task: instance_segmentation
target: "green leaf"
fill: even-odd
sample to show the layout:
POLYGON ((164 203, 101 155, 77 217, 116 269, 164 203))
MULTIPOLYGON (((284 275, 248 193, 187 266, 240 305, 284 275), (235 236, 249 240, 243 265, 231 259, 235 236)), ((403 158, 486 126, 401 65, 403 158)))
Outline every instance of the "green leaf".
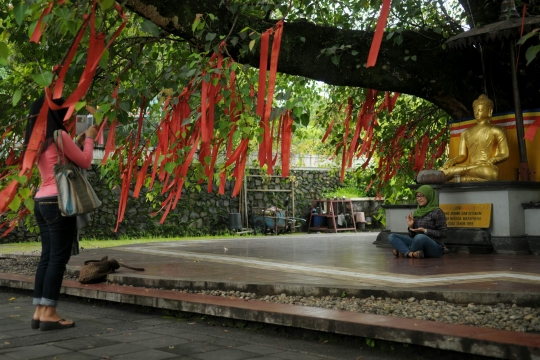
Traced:
POLYGON ((300 41, 304 42, 304 44, 306 40, 305 37, 300 37, 300 41))
POLYGON ((527 65, 529 65, 536 57, 538 53, 539 51, 540 53, 540 45, 535 45, 537 46, 531 46, 526 52, 525 56, 527 60, 527 65))
POLYGON ((206 41, 210 41, 214 40, 214 38, 218 35, 215 33, 207 33, 206 37, 205 38, 206 41))
POLYGON ((256 41, 255 40, 251 40, 249 44, 249 49, 251 52, 254 46, 256 41))
POLYGON ((19 182, 19 183, 24 185, 25 184, 26 184, 28 180, 26 176, 21 176, 17 175, 13 177, 15 178, 14 179, 19 182))
POLYGON ((202 15, 203 14, 197 14, 193 24, 192 25, 192 32, 195 32, 198 27, 199 23, 200 23, 200 19, 202 15))
POLYGON ((104 113, 100 111, 96 111, 93 115, 95 120, 97 124, 101 123, 102 119, 103 119, 104 113))
POLYGON ((353 56, 356 56, 359 52, 355 50, 352 50, 351 53, 353 56))
POLYGON ((53 77, 53 76, 52 72, 48 71, 43 71, 45 72, 33 75, 33 79, 37 84, 45 87, 50 85, 52 81, 53 77))
POLYGON ((34 210, 34 199, 30 197, 29 197, 24 200, 24 206, 31 212, 35 211, 34 210))
POLYGON ((333 55, 331 58, 332 63, 334 63, 336 65, 340 64, 339 63, 340 57, 336 55, 333 55))
POLYGON ((31 192, 29 188, 21 188, 19 191, 19 195, 24 199, 28 198, 31 194, 31 192))
POLYGON ((12 97, 12 105, 15 106, 19 103, 20 100, 22 95, 22 91, 20 89, 16 89, 12 97))
POLYGON ((403 41, 404 40, 402 35, 401 34, 397 37, 396 37, 394 41, 396 45, 400 45, 403 41))
POLYGON ((110 8, 114 5, 115 0, 98 0, 99 5, 100 5, 103 10, 106 10, 110 8))
POLYGON ((13 14, 15 18, 16 23, 20 26, 23 22, 26 11, 28 8, 28 7, 23 1, 22 4, 15 6, 13 10, 13 14))
POLYGON ((531 32, 527 34, 520 38, 520 39, 517 43, 521 45, 531 37, 535 35, 535 32, 531 32))
POLYGON ((157 38, 159 38, 160 30, 160 28, 154 23, 148 20, 145 20, 142 24, 141 26, 142 30, 146 33, 148 33, 157 38))
POLYGON ((82 102, 77 102, 75 105, 75 110, 78 111, 84 107, 86 106, 86 101, 80 101, 82 102))
POLYGON ((21 202, 21 200, 19 196, 15 196, 14 198, 8 206, 10 210, 14 211, 14 212, 18 210, 20 206, 21 202))
POLYGON ((177 165, 173 162, 168 162, 170 163, 166 163, 164 167, 164 170, 169 173, 173 173, 174 170, 176 166, 177 165))
POLYGON ((2 42, 0 42, 0 57, 4 58, 7 60, 9 56, 9 49, 6 43, 2 42))
POLYGON ((416 61, 417 60, 417 56, 416 55, 412 55, 414 56, 411 56, 411 60, 416 61))
POLYGON ((108 67, 109 53, 109 49, 105 50, 99 62, 100 67, 104 68, 102 69, 107 69, 108 67))

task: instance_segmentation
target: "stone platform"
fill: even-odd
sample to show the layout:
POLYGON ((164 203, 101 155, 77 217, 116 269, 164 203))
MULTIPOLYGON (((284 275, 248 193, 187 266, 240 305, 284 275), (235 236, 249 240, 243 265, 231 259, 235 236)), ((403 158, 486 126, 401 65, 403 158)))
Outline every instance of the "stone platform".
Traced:
MULTIPOLYGON (((513 302, 522 306, 537 306, 540 302, 540 269, 537 255, 520 256, 488 254, 448 254, 439 259, 415 259, 395 258, 389 249, 376 247, 372 244, 378 233, 353 233, 231 238, 227 239, 154 243, 85 251, 71 259, 67 269, 75 274, 85 260, 98 259, 105 255, 132 266, 145 268, 143 274, 123 268, 108 277, 110 284, 82 285, 74 281, 64 281, 64 292, 70 295, 179 310, 365 337, 403 342, 500 358, 531 359, 540 356, 540 335, 377 315, 363 314, 316 308, 223 298, 205 295, 179 293, 169 289, 188 288, 197 290, 224 289, 269 294, 283 293, 308 296, 340 295, 345 291, 348 296, 374 296, 442 300, 454 303, 494 304, 501 302, 513 302)), ((0 273, 0 286, 28 289, 33 287, 33 277, 0 273)))

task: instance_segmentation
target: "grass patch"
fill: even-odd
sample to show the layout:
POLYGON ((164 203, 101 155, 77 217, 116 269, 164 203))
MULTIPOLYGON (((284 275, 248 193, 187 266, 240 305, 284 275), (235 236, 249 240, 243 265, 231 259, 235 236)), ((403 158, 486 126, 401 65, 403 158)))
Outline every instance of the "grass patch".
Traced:
POLYGON ((366 197, 366 196, 365 192, 355 187, 344 187, 336 190, 332 192, 324 193, 324 197, 328 198, 332 198, 336 197, 340 200, 343 196, 346 199, 357 198, 366 197))
MULTIPOLYGON (((82 240, 79 245, 82 250, 87 250, 113 247, 125 245, 158 242, 186 241, 203 240, 224 240, 241 237, 234 235, 218 235, 220 236, 190 237, 156 238, 116 239, 107 239, 103 240, 89 239, 82 240)), ((33 255, 38 255, 41 250, 41 242, 19 242, 21 243, 0 244, 0 255, 12 254, 33 255)))

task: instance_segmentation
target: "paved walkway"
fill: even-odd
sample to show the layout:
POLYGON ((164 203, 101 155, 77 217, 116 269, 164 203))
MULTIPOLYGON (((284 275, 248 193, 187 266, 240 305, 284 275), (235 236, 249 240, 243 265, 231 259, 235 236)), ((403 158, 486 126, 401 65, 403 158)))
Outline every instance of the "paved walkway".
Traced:
MULTIPOLYGON (((362 296, 374 293, 379 295, 424 298, 433 298, 455 302, 495 303, 503 301, 513 301, 521 305, 538 304, 540 299, 540 269, 537 256, 447 254, 442 259, 413 259, 395 258, 388 249, 375 247, 372 243, 377 236, 373 233, 319 234, 288 236, 275 236, 207 241, 152 243, 86 251, 70 260, 69 271, 76 271, 84 261, 107 255, 129 265, 146 268, 144 274, 121 268, 117 274, 108 275, 111 282, 134 287, 107 284, 83 285, 73 281, 64 281, 65 292, 71 295, 262 322, 349 335, 412 343, 437 348, 511 359, 530 359, 540 356, 540 335, 366 314, 350 313, 341 311, 181 293, 168 290, 176 288, 245 290, 260 293, 282 293, 308 295, 341 294, 344 289, 350 295, 362 296)), ((0 285, 28 289, 33 287, 33 278, 0 273, 0 285)))
POLYGON ((274 236, 206 241, 194 241, 151 243, 88 251, 72 258, 69 265, 71 270, 78 270, 85 260, 98 259, 105 255, 134 266, 141 266, 145 268, 144 274, 122 269, 112 278, 121 283, 143 279, 147 285, 152 285, 152 280, 159 279, 160 287, 186 282, 218 286, 225 284, 244 288, 248 285, 257 286, 260 291, 286 290, 314 295, 326 291, 347 289, 350 294, 367 289, 394 292, 436 292, 450 296, 455 293, 453 301, 459 301, 459 296, 465 297, 463 303, 514 301, 523 304, 540 304, 540 268, 537 256, 447 254, 439 259, 415 259, 395 258, 389 249, 372 246, 376 233, 344 233, 338 234, 317 234, 293 236, 274 236), (468 292, 470 300, 465 299, 466 295, 457 295, 468 292))

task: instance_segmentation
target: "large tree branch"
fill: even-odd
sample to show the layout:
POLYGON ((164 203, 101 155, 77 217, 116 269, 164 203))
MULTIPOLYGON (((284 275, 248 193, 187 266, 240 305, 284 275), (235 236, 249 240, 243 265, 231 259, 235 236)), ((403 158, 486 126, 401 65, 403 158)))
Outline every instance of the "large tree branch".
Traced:
MULTIPOLYGON (((364 68, 374 34, 363 31, 347 30, 316 25, 306 21, 285 22, 278 68, 279 72, 315 79, 332 85, 361 87, 400 92, 418 96, 432 102, 446 111, 455 118, 471 116, 471 103, 483 90, 483 76, 494 75, 488 80, 494 93, 487 95, 496 96, 497 112, 513 108, 508 59, 502 52, 496 57, 484 48, 485 56, 490 56, 488 63, 488 74, 483 73, 480 51, 474 48, 456 51, 444 50, 442 46, 445 40, 442 35, 429 31, 405 31, 401 33, 403 41, 399 46, 394 44, 394 39, 383 40, 376 67, 364 68), (326 48, 348 46, 345 51, 336 50, 335 54, 339 56, 339 64, 335 65, 326 48)), ((165 30, 196 44, 198 40, 192 35, 191 26, 197 14, 212 13, 220 19, 212 24, 213 30, 221 35, 228 36, 234 16, 216 0, 127 0, 127 8, 152 21, 165 30)), ((238 14, 236 28, 241 29, 247 26, 261 33, 274 23, 238 14)), ((540 72, 537 67, 524 68, 523 81, 537 79, 540 72)), ((259 53, 253 53, 238 60, 256 67, 259 63, 259 53)), ((484 3, 479 0, 468 0, 475 12, 484 3)), ((229 44, 229 52, 239 57, 239 51, 229 44)), ((522 96, 525 109, 531 97, 522 96)), ((485 13, 484 18, 490 18, 485 13)))

